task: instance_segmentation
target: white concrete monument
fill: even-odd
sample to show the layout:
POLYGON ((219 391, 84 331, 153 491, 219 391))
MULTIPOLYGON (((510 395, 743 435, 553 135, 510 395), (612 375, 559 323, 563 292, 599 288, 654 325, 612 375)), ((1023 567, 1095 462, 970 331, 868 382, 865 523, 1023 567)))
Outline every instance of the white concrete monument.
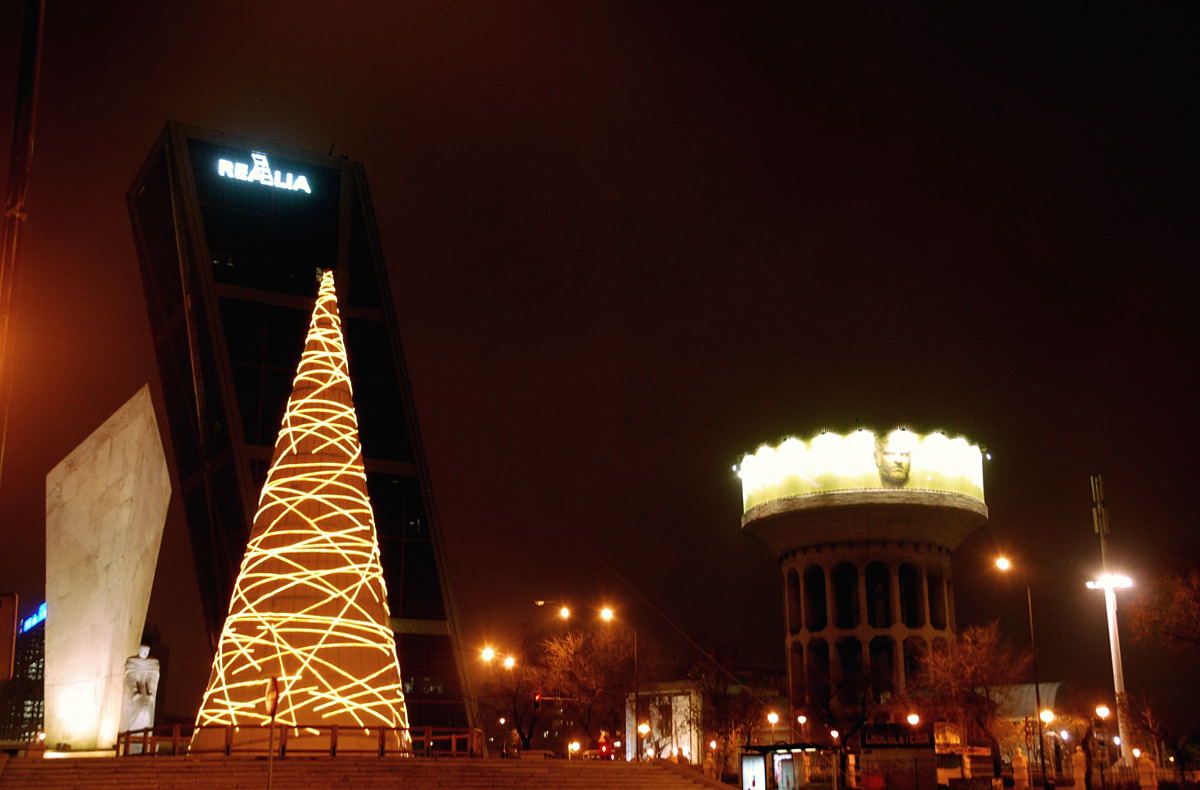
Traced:
POLYGON ((126 660, 140 645, 170 494, 170 479, 149 390, 145 385, 137 393, 47 474, 46 551, 45 716, 46 744, 51 750, 64 743, 74 750, 112 749, 122 722, 126 660))

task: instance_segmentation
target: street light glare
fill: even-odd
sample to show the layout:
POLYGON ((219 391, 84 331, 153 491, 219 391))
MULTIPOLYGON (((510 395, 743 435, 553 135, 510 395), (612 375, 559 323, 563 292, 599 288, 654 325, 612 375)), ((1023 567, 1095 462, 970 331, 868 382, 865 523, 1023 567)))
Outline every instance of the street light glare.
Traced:
POLYGON ((564 605, 560 608, 559 613, 560 618, 564 620, 569 619, 571 615, 571 611, 569 607, 564 605))
POLYGON ((1127 589, 1133 587, 1133 580, 1127 575, 1116 573, 1105 573, 1100 575, 1097 579, 1086 582, 1087 589, 1127 589))
POLYGON ((905 718, 909 725, 913 726, 917 726, 920 722, 920 718, 919 714, 915 713, 911 713, 905 718))
POLYGON ((1055 715, 1053 711, 1049 709, 1045 709, 1040 712, 1039 716, 1042 722, 1048 724, 1052 723, 1055 719, 1055 715))
POLYGON ((1064 741, 1070 741, 1070 734, 1068 730, 1064 729, 1059 732, 1060 738, 1064 741))
POLYGON ((802 725, 807 724, 807 716, 803 715, 799 715, 797 718, 797 722, 802 725))
POLYGON ((1095 712, 1098 717, 1102 719, 1106 719, 1110 716, 1111 712, 1110 708, 1106 705, 1101 704, 1095 708, 1095 712))
POLYGON ((995 561, 995 566, 1001 571, 1009 571, 1012 567, 1012 563, 1010 559, 1005 556, 998 556, 995 561))
POLYGON ((835 740, 839 738, 840 734, 838 730, 835 729, 830 731, 831 738, 835 740))
POLYGON ((778 723, 779 719, 778 714, 772 711, 767 714, 767 719, 769 723, 773 726, 778 723))
POLYGON ((495 658, 496 652, 492 647, 488 646, 482 649, 480 654, 481 658, 484 662, 491 662, 495 658))
POLYGON ((637 729, 638 733, 644 737, 650 732, 650 728, 649 723, 643 722, 638 725, 637 729))
POLYGON ((613 620, 615 616, 614 610, 609 607, 603 607, 600 611, 600 617, 603 621, 608 622, 613 620))
POLYGON ((512 670, 515 665, 515 658, 512 656, 506 656, 503 660, 503 665, 504 669, 508 670, 512 670))

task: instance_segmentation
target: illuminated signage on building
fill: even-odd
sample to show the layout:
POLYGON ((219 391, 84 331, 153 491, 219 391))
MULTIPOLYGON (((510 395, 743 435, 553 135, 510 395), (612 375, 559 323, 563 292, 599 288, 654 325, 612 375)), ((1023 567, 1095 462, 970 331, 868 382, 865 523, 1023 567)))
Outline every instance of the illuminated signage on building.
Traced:
POLYGON ((227 159, 219 159, 217 166, 218 175, 224 177, 241 181, 254 182, 281 189, 292 191, 301 191, 310 195, 312 191, 306 176, 302 175, 297 176, 290 172, 283 173, 278 170, 272 170, 266 154, 259 152, 251 152, 252 163, 238 162, 227 159))
POLYGON ((44 601, 38 608, 34 614, 24 619, 21 624, 19 632, 24 633, 29 631, 39 624, 45 621, 47 613, 47 605, 44 601))
POLYGON ((736 470, 742 481, 745 511, 771 500, 839 491, 882 490, 929 491, 966 495, 983 502, 982 450, 962 437, 951 438, 942 433, 918 434, 902 429, 878 436, 869 430, 859 430, 845 435, 823 433, 806 442, 793 437, 774 447, 763 444, 755 453, 746 455, 736 470))

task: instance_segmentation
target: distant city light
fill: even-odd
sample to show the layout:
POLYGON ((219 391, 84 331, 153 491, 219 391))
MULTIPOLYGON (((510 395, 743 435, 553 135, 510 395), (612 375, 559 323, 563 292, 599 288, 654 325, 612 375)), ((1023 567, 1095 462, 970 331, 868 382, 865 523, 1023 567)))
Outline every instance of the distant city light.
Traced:
POLYGON ((709 743, 710 748, 714 750, 716 750, 718 745, 716 740, 711 740, 709 743))
POLYGON ((1064 729, 1059 732, 1060 738, 1064 741, 1070 741, 1070 734, 1068 730, 1064 729))
POLYGON ((838 730, 835 729, 830 731, 831 738, 835 740, 839 738, 840 734, 838 730))

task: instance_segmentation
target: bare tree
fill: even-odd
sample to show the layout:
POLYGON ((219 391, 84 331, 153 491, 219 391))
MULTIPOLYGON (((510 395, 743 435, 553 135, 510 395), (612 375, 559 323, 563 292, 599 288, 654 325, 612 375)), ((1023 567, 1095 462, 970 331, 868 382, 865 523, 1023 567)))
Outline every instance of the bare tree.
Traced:
POLYGON ((733 671, 722 662, 710 658, 693 666, 688 675, 701 699, 700 721, 696 725, 700 731, 710 734, 717 743, 715 759, 722 774, 737 768, 733 761, 740 752, 740 747, 749 744, 755 729, 761 725, 766 714, 763 698, 779 696, 779 690, 741 680, 733 671))
POLYGON ((943 648, 930 651, 919 674, 908 682, 908 696, 896 704, 915 705, 928 717, 958 723, 965 741, 973 735, 985 738, 992 749, 994 763, 998 765, 1000 730, 997 725, 998 687, 1022 682, 1027 676, 1032 656, 1008 645, 1001 637, 997 622, 985 626, 966 628, 943 648))
POLYGON ((598 736, 601 730, 619 733, 624 717, 625 696, 632 690, 632 642, 623 631, 608 629, 600 629, 593 631, 574 631, 544 640, 541 646, 545 671, 546 687, 590 738, 598 736))
POLYGON ((1174 648, 1187 649, 1200 648, 1200 571, 1194 570, 1185 575, 1168 576, 1152 582, 1148 593, 1132 605, 1131 625, 1136 638, 1174 648))
MULTIPOLYGON (((1159 743, 1170 750, 1175 758, 1174 767, 1178 772, 1180 782, 1184 780, 1184 773, 1200 760, 1200 746, 1197 742, 1200 737, 1200 730, 1195 719, 1185 719, 1168 715, 1152 708, 1148 704, 1142 706, 1139 717, 1139 723, 1154 739, 1157 752, 1159 743)), ((1157 755, 1161 763, 1163 755, 1157 755)))
POLYGON ((511 670, 494 666, 486 670, 487 674, 478 687, 478 701, 483 712, 496 722, 501 716, 506 720, 501 730, 502 736, 506 739, 511 729, 517 730, 523 748, 530 748, 534 734, 549 716, 548 711, 536 710, 535 695, 547 687, 547 669, 538 643, 529 636, 525 636, 523 649, 511 670))

